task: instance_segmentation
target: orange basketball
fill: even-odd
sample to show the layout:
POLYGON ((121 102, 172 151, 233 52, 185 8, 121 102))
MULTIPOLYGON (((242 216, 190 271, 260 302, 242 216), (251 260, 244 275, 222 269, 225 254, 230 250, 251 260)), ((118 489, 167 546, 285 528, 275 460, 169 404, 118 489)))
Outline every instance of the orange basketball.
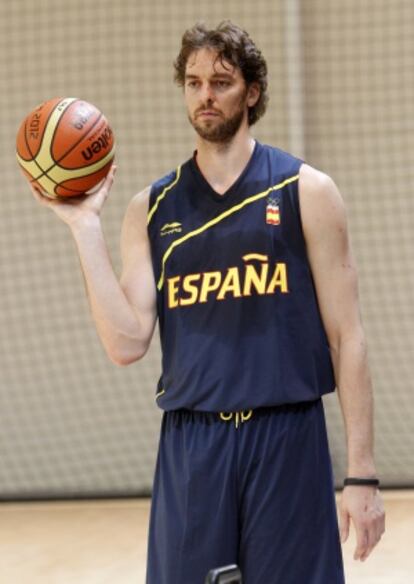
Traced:
POLYGON ((108 173, 114 158, 115 148, 113 132, 105 117, 94 105, 77 98, 54 98, 43 103, 37 107, 23 120, 17 135, 17 159, 28 179, 50 197, 70 197, 96 192, 108 173))

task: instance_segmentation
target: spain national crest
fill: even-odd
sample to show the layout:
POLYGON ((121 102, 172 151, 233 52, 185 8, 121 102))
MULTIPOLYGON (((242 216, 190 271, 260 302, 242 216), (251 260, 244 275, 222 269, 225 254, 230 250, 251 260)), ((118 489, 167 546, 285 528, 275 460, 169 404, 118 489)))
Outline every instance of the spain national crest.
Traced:
POLYGON ((266 211, 266 223, 273 225, 280 225, 280 217, 279 198, 269 196, 267 200, 266 211))

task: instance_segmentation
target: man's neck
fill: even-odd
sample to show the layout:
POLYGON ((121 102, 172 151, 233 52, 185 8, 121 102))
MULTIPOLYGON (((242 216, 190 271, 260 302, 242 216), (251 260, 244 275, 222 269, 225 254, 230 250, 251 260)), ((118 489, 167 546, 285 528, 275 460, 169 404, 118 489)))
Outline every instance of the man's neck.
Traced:
POLYGON ((247 164, 252 154, 255 145, 255 141, 249 132, 245 134, 236 135, 231 142, 223 144, 212 143, 199 139, 197 143, 197 150, 196 159, 198 167, 203 175, 215 191, 222 194, 234 183, 243 171, 247 164))

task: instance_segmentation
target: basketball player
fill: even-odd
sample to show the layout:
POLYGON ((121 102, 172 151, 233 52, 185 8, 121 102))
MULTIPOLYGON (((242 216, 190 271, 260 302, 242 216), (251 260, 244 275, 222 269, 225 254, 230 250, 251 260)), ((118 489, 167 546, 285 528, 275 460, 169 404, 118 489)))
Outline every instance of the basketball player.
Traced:
POLYGON ((123 269, 119 283, 110 264, 99 216, 113 180, 114 168, 99 193, 77 200, 61 201, 45 199, 34 189, 35 199, 54 210, 70 227, 78 249, 97 330, 110 359, 118 365, 128 365, 145 356, 158 317, 163 352, 162 373, 155 393, 156 404, 164 410, 153 490, 148 553, 147 584, 201 584, 210 567, 239 563, 246 584, 342 584, 344 577, 340 538, 346 542, 351 518, 356 531, 355 559, 365 560, 384 533, 384 513, 373 456, 373 400, 364 334, 359 314, 356 269, 349 243, 343 199, 331 178, 292 155, 253 139, 250 128, 264 114, 267 102, 267 66, 260 52, 244 30, 227 21, 211 32, 200 24, 184 33, 181 50, 175 64, 177 82, 182 86, 188 117, 196 133, 196 149, 190 159, 134 197, 127 208, 121 238, 123 269), (340 531, 338 524, 322 397, 337 388, 347 433, 348 473, 340 504, 340 531))

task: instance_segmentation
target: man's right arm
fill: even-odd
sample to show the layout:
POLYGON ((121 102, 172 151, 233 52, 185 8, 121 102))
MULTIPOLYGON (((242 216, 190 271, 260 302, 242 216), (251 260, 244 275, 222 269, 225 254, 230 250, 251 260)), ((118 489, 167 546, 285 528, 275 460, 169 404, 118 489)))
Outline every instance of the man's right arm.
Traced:
POLYGON ((147 218, 150 188, 146 189, 134 197, 129 203, 122 226, 121 247, 123 266, 122 275, 119 282, 114 272, 103 234, 100 218, 100 213, 109 193, 113 181, 116 168, 113 166, 99 191, 79 199, 51 199, 43 195, 38 188, 30 184, 33 195, 40 204, 54 211, 59 218, 69 226, 76 243, 92 313, 100 339, 111 361, 119 365, 127 365, 143 357, 149 346, 156 322, 156 289, 151 260, 151 256, 147 230, 147 218))
POLYGON ((131 199, 123 221, 121 236, 121 251, 123 266, 122 274, 119 282, 114 272, 103 234, 99 215, 87 214, 81 219, 70 225, 71 230, 77 246, 92 313, 100 339, 111 361, 118 365, 127 365, 143 357, 148 349, 156 321, 156 291, 146 226, 149 197, 149 187, 131 199))

